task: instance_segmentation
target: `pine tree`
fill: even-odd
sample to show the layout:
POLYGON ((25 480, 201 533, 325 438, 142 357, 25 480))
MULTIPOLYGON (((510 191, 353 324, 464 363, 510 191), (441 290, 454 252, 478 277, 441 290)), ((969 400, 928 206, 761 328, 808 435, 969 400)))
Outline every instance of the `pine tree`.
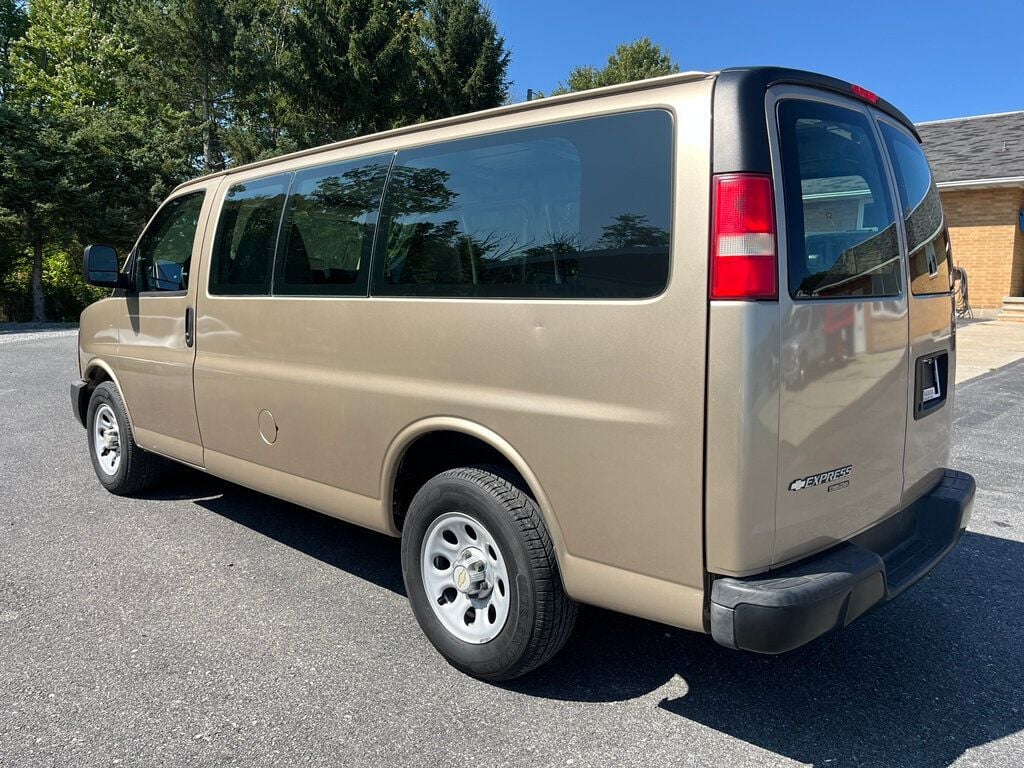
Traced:
POLYGON ((511 57, 489 11, 477 0, 425 0, 418 14, 420 41, 418 53, 421 87, 420 107, 424 118, 433 119, 499 106, 508 98, 507 72, 511 57))
POLYGON ((157 99, 177 112, 181 121, 201 136, 200 169, 206 172, 223 169, 227 163, 222 135, 223 128, 229 122, 233 95, 231 74, 232 60, 235 50, 235 26, 228 9, 231 4, 216 0, 147 0, 122 5, 122 18, 139 51, 145 53, 132 65, 149 98, 157 99))

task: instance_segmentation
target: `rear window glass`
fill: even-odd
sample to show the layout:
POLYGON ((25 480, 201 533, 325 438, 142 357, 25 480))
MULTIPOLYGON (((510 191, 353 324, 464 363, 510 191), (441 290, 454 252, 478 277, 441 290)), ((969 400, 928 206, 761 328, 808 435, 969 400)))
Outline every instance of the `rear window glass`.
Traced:
POLYGON ((938 190, 933 181, 925 155, 917 141, 902 131, 886 123, 880 123, 882 133, 894 167, 898 189, 905 215, 909 257, 910 287, 914 295, 942 294, 950 292, 950 256, 941 201, 938 190))
POLYGON ((634 298, 654 296, 663 290, 668 279, 671 208, 672 122, 668 112, 652 110, 519 130, 399 152, 388 185, 379 240, 385 253, 376 261, 373 293, 387 295, 469 297, 634 298))
POLYGON ((218 295, 269 295, 277 237, 290 174, 281 175, 235 184, 229 189, 224 202, 217 229, 211 268, 209 292, 218 295))
POLYGON ((790 296, 797 299, 894 296, 901 292, 900 258, 894 211, 878 147, 868 119, 861 113, 835 106, 803 100, 780 101, 778 111, 785 197, 790 296))

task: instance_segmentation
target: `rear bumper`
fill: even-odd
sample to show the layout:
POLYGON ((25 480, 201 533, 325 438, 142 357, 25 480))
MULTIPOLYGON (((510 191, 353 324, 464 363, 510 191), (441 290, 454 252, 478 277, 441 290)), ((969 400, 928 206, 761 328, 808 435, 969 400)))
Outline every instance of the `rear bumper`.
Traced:
POLYGON ((88 404, 89 392, 87 383, 83 380, 76 380, 71 383, 70 388, 71 403, 74 414, 77 420, 85 427, 85 422, 88 404))
POLYGON ((874 607, 894 598, 926 575, 954 548, 971 515, 976 485, 971 475, 947 469, 938 484, 927 494, 874 528, 821 554, 759 576, 747 578, 720 578, 713 582, 710 605, 711 634, 717 642, 727 647, 771 654, 781 653, 798 647, 830 631, 844 627, 874 607))

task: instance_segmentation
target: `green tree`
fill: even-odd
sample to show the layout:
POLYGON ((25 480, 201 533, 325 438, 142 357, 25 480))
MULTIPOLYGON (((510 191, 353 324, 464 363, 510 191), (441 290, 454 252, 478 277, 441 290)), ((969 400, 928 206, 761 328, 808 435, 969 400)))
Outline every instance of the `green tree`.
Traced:
POLYGON ((128 247, 153 209, 176 183, 199 173, 330 141, 496 105, 507 97, 508 53, 488 10, 477 0, 31 0, 0 0, 0 288, 32 293, 33 317, 45 318, 48 302, 62 315, 87 294, 75 287, 68 255, 90 240, 128 247))
POLYGON ((42 282, 44 247, 50 238, 62 235, 82 190, 66 173, 67 164, 75 159, 68 156, 66 138, 71 133, 77 105, 63 97, 69 93, 77 93, 84 102, 93 103, 101 98, 102 76, 88 66, 87 60, 97 48, 106 49, 106 41, 90 37, 88 32, 92 27, 91 11, 83 4, 44 0, 36 0, 29 9, 27 28, 21 37, 8 44, 9 78, 0 115, 0 181, 0 216, 32 250, 31 278, 33 321, 46 320, 42 282))
MULTIPOLYGON (((263 74, 257 80, 281 84, 277 98, 261 99, 261 104, 276 104, 274 141, 288 148, 305 147, 414 123, 497 106, 507 98, 509 54, 488 10, 477 0, 294 0, 293 10, 277 20, 277 32, 253 32, 259 39, 283 41, 284 53, 269 55, 271 47, 263 44, 263 74)), ((262 46, 246 46, 247 51, 262 46)))
MULTIPOLYGON (((28 24, 27 11, 23 2, 15 0, 0 0, 0 190, 5 182, 3 173, 5 154, 3 150, 10 140, 8 133, 14 126, 17 116, 5 102, 10 92, 12 77, 10 65, 10 56, 12 45, 25 34, 28 24)), ((21 254, 18 244, 18 220, 12 211, 4 207, 4 196, 0 191, 0 290, 4 289, 5 277, 10 273, 21 254)))
POLYGON ((590 66, 577 67, 571 71, 565 83, 561 84, 553 91, 553 95, 630 82, 679 72, 680 68, 670 55, 645 36, 633 42, 619 45, 601 69, 590 66))
POLYGON ((228 6, 234 28, 234 46, 229 73, 231 81, 231 115, 223 130, 224 147, 231 164, 241 164, 302 148, 305 126, 291 93, 299 87, 294 82, 298 76, 298 55, 295 40, 296 11, 294 3, 287 0, 257 0, 253 2, 233 3, 228 6))
POLYGON ((145 53, 133 62, 132 68, 139 82, 144 83, 145 98, 158 99, 176 112, 178 119, 201 136, 201 169, 206 172, 223 169, 226 164, 222 130, 229 120, 233 95, 232 62, 235 51, 236 26, 230 10, 234 3, 221 0, 147 0, 120 5, 120 12, 124 27, 136 43, 136 50, 145 53))
POLYGON ((424 0, 418 14, 420 42, 418 53, 421 81, 419 95, 421 115, 424 119, 434 119, 499 106, 507 100, 509 86, 507 72, 511 57, 488 9, 477 0, 424 0))
POLYGON ((12 45, 24 35, 28 26, 28 17, 25 3, 18 0, 0 0, 0 103, 4 100, 9 90, 11 81, 10 54, 12 45))
POLYGON ((414 94, 411 73, 415 71, 415 20, 406 0, 296 0, 291 28, 284 31, 295 53, 279 76, 287 89, 285 125, 300 146, 309 146, 394 127, 405 122, 409 103, 414 94))
POLYGON ((126 77, 134 60, 133 41, 116 26, 109 7, 89 0, 34 0, 29 8, 27 32, 10 47, 10 84, 2 105, 0 145, 0 217, 32 253, 33 320, 46 319, 43 285, 44 252, 49 245, 73 249, 94 238, 123 245, 130 241, 154 203, 183 171, 168 164, 158 127, 149 114, 132 112, 127 96, 135 84, 126 77))

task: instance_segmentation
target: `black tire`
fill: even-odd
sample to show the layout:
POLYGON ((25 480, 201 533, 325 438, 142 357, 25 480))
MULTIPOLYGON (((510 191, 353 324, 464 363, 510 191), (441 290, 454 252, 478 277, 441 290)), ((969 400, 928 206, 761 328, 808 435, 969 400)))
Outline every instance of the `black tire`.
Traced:
POLYGON ((108 381, 97 386, 91 396, 87 412, 86 426, 90 455, 97 478, 106 489, 115 495, 131 495, 152 487, 159 479, 165 464, 163 459, 145 451, 136 444, 123 400, 115 384, 108 381), (102 466, 95 447, 94 432, 96 415, 103 405, 108 406, 116 419, 119 436, 120 459, 118 468, 111 475, 102 466))
POLYGON ((501 470, 490 467, 462 467, 443 472, 425 483, 411 502, 402 532, 401 558, 405 585, 415 617, 429 640, 451 665, 472 676, 489 681, 509 680, 524 675, 548 661, 562 648, 572 631, 578 612, 577 604, 565 593, 555 558, 554 547, 535 501, 522 489, 500 474, 501 470), (502 553, 509 578, 511 601, 507 621, 498 635, 488 642, 474 645, 455 636, 437 619, 423 584, 421 561, 424 538, 431 524, 445 512, 459 512, 477 520, 490 532, 502 553))

